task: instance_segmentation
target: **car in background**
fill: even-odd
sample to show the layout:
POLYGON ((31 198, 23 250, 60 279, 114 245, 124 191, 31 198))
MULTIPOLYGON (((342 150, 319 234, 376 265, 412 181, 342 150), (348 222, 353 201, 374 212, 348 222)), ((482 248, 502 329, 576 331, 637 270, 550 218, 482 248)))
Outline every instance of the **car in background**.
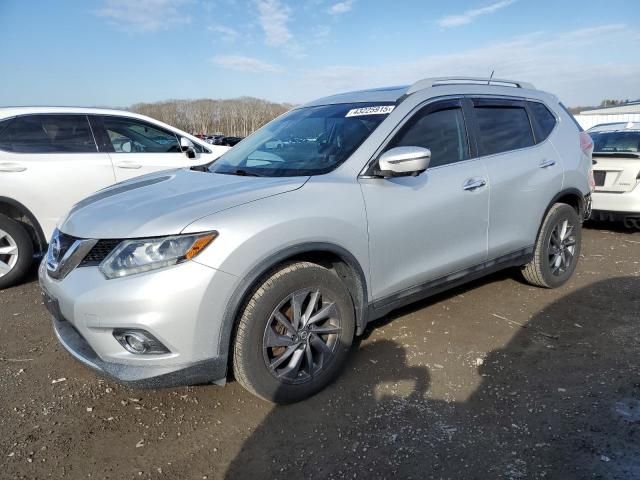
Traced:
POLYGON ((224 138, 224 135, 218 134, 216 135, 211 135, 206 137, 205 141, 210 144, 219 145, 221 140, 224 138))
POLYGON ((221 146, 212 146, 178 129, 148 117, 124 111, 103 109, 58 107, 0 107, 0 289, 18 283, 28 270, 34 257, 38 258, 46 251, 48 240, 60 218, 75 204, 92 193, 122 181, 162 170, 184 167, 195 167, 209 164, 229 148, 221 146))
POLYGON ((594 143, 594 154, 593 152, 595 190, 593 194, 592 206, 593 210, 592 218, 598 220, 621 221, 628 227, 640 229, 640 122, 624 122, 597 125, 587 131, 594 143))
POLYGON ((220 144, 225 146, 232 147, 234 146, 241 141, 244 137, 229 136, 225 136, 227 137, 223 137, 220 141, 220 144))

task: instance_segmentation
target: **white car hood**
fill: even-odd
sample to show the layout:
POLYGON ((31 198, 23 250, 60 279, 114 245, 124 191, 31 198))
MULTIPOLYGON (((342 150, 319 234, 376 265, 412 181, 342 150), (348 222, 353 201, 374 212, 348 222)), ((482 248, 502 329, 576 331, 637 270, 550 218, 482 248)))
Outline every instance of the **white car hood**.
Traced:
POLYGON ((149 237, 177 234, 195 220, 236 206, 300 188, 310 177, 254 177, 218 174, 180 169, 151 174, 120 183, 100 191, 76 204, 58 227, 62 232, 79 238, 113 239, 149 237))

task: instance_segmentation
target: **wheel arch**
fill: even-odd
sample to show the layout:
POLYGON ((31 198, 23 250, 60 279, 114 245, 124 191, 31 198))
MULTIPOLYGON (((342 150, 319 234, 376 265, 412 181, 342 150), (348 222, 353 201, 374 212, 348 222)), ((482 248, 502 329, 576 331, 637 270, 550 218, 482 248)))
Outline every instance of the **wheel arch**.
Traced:
POLYGON ((334 244, 322 242, 316 242, 290 246, 262 261, 244 276, 240 284, 232 295, 226 307, 222 324, 218 349, 219 355, 230 357, 229 352, 237 324, 238 316, 243 306, 247 302, 248 298, 263 279, 274 269, 284 263, 295 261, 309 261, 333 269, 338 276, 344 281, 354 302, 356 321, 356 335, 361 334, 366 324, 367 301, 368 297, 365 273, 357 259, 347 249, 334 244))
POLYGON ((4 215, 25 225, 30 236, 33 242, 34 248, 38 253, 42 253, 46 250, 47 240, 41 227, 35 216, 25 205, 9 197, 0 196, 0 215, 4 215))
POLYGON ((568 188, 556 194, 548 205, 541 220, 540 225, 542 224, 552 206, 557 203, 564 203, 573 207, 578 214, 580 219, 584 219, 585 207, 586 203, 584 194, 579 190, 575 188, 568 188))

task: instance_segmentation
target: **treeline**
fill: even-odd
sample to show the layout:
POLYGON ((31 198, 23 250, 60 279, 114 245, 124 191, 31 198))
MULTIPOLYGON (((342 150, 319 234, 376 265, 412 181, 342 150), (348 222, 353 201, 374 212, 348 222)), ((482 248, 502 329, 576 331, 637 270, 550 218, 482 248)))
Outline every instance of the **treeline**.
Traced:
POLYGON ((151 103, 139 103, 128 108, 133 111, 156 119, 193 134, 214 134, 219 133, 229 136, 238 136, 245 137, 274 118, 292 108, 292 104, 281 104, 251 97, 242 97, 237 99, 219 100, 209 99, 187 100, 173 100, 151 103))
POLYGON ((583 111, 592 110, 594 109, 610 107, 626 105, 626 104, 639 102, 640 99, 635 100, 623 99, 625 100, 609 99, 603 99, 598 106, 578 106, 569 108, 569 111, 573 114, 577 114, 583 111))

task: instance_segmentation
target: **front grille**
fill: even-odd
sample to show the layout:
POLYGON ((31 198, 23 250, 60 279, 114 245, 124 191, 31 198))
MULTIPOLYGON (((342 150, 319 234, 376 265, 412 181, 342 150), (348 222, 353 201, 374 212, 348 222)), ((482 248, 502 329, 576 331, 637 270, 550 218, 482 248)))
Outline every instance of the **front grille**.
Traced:
POLYGON ((121 240, 115 239, 107 239, 105 240, 99 240, 89 252, 82 261, 79 266, 81 267, 96 266, 100 264, 121 242, 121 240))

